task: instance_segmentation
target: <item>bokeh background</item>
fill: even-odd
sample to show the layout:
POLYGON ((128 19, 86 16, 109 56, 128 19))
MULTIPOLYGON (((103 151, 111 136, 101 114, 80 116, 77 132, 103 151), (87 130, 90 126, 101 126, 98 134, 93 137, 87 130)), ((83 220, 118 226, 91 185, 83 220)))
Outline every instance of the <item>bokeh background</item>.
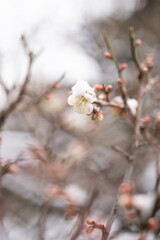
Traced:
MULTIPOLYGON (((92 87, 97 83, 112 84, 114 90, 110 97, 119 96, 119 91, 116 85, 117 73, 112 62, 106 59, 103 54, 106 48, 102 33, 103 29, 108 32, 114 50, 119 62, 128 62, 128 67, 124 74, 130 96, 135 97, 137 85, 136 81, 137 71, 131 59, 128 31, 129 26, 134 26, 137 38, 142 38, 143 44, 138 50, 138 56, 142 62, 149 53, 155 54, 155 65, 152 72, 153 76, 159 73, 160 51, 160 0, 154 0, 66 0, 0 0, 0 78, 1 82, 0 91, 0 110, 4 110, 17 94, 17 88, 23 84, 27 69, 28 59, 21 41, 22 33, 26 38, 30 49, 35 53, 40 53, 33 65, 31 80, 22 101, 18 105, 16 109, 6 120, 2 129, 1 156, 4 162, 11 162, 18 161, 19 168, 13 170, 14 174, 10 173, 3 176, 2 183, 3 202, 2 206, 3 212, 2 218, 7 234, 2 240, 49 240, 100 239, 100 232, 95 230, 91 235, 85 235, 85 223, 77 239, 74 235, 80 216, 85 215, 84 219, 90 217, 97 221, 105 223, 128 162, 110 147, 115 144, 120 146, 127 150, 130 149, 132 129, 125 120, 113 115, 109 109, 104 109, 104 122, 92 121, 89 117, 76 114, 67 104, 68 92, 73 84, 79 79, 87 80, 92 87), (64 77, 60 83, 61 87, 53 89, 50 99, 44 97, 45 91, 57 81, 65 73, 64 77), (11 94, 7 95, 4 85, 11 94), (95 189, 94 202, 92 196, 95 189), (35 100, 41 96, 40 101, 35 100)), ((154 156, 150 148, 144 147, 138 154, 138 161, 134 176, 138 200, 142 206, 147 202, 143 217, 147 215, 153 203, 154 196, 152 192, 156 180, 154 156)), ((115 239, 138 239, 138 229, 128 229, 124 214, 120 212, 113 228, 113 232, 118 231, 115 239)), ((146 99, 143 114, 150 114, 152 125, 160 106, 160 85, 157 85, 146 99)))

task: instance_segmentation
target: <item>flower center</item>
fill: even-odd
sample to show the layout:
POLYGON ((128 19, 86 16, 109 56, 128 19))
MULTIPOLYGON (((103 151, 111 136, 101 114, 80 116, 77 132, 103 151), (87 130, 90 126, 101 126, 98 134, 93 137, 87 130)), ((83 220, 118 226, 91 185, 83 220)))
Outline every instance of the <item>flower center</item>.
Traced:
POLYGON ((85 109, 87 106, 88 102, 85 98, 84 96, 80 96, 82 97, 77 97, 76 99, 76 103, 75 104, 77 108, 80 113, 83 113, 85 109))

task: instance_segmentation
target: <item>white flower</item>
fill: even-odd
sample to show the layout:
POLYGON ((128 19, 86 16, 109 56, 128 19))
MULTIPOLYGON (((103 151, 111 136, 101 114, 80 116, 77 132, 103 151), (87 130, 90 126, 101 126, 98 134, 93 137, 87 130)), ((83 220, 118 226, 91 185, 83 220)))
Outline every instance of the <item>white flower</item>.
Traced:
POLYGON ((133 116, 135 116, 137 112, 138 103, 136 99, 128 99, 127 102, 127 104, 133 116))
POLYGON ((68 104, 75 107, 74 108, 75 112, 82 114, 82 113, 86 114, 90 114, 93 110, 93 106, 92 104, 96 99, 96 95, 93 88, 89 86, 89 85, 86 81, 82 80, 79 80, 76 84, 76 85, 72 87, 72 95, 69 96, 68 100, 68 104))

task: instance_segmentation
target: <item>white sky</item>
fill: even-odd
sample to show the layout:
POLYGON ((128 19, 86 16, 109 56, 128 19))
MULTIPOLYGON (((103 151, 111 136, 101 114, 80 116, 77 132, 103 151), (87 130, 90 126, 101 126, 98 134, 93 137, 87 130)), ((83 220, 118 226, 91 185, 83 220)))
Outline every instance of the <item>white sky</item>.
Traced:
MULTIPOLYGON (((35 51, 44 50, 35 63, 33 71, 33 76, 39 76, 45 80, 58 78, 63 72, 66 72, 67 79, 71 82, 76 82, 78 78, 82 78, 86 80, 94 79, 98 78, 100 69, 95 61, 87 55, 84 51, 74 40, 74 34, 83 34, 82 28, 92 17, 94 19, 110 15, 114 9, 113 2, 118 7, 120 4, 120 0, 48 0, 0 0, 0 67, 2 78, 10 87, 15 82, 21 82, 25 73, 27 65, 25 54, 20 42, 20 37, 23 32, 28 37, 31 48, 35 51)), ((129 13, 137 0, 121 0, 121 3, 125 2, 127 10, 129 13)))

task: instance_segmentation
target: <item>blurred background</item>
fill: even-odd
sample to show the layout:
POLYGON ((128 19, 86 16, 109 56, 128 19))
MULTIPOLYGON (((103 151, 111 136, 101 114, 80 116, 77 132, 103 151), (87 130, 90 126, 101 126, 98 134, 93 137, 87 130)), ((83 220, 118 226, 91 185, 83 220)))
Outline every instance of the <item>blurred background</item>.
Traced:
MULTIPOLYGON (((120 94, 116 85, 117 73, 112 62, 103 57, 106 47, 101 31, 106 30, 110 37, 111 43, 119 62, 128 62, 128 67, 124 74, 130 97, 135 97, 137 85, 136 83, 137 71, 131 59, 128 31, 129 26, 134 26, 136 37, 142 39, 143 43, 138 50, 138 58, 142 61, 151 53, 155 55, 155 65, 152 72, 153 76, 159 73, 160 51, 160 0, 93 0, 4 0, 0 0, 0 97, 0 110, 3 111, 17 97, 17 91, 22 85, 26 75, 28 64, 28 58, 21 40, 21 34, 25 36, 30 50, 39 55, 33 64, 31 79, 22 99, 11 114, 7 117, 1 130, 2 139, 1 144, 1 157, 3 163, 16 162, 2 178, 2 191, 3 197, 1 218, 4 224, 6 234, 2 240, 47 240, 100 239, 100 234, 98 230, 89 235, 85 234, 85 218, 90 218, 101 223, 105 223, 128 162, 110 147, 115 144, 120 146, 127 150, 130 149, 132 130, 129 123, 111 113, 110 109, 104 109, 104 122, 92 121, 89 117, 76 114, 67 104, 68 93, 73 84, 79 79, 87 80, 93 87, 96 83, 112 84, 114 90, 111 94, 112 98, 120 94), (52 91, 49 96, 45 94, 51 87, 52 91), (81 226, 81 233, 77 231, 77 226, 81 226), (59 84, 54 84, 63 76, 59 84)), ((145 218, 153 205, 154 195, 152 191, 156 182, 155 161, 152 149, 144 147, 139 152, 137 158, 137 165, 134 177, 139 204, 147 203, 141 217, 145 218)), ((113 234, 116 233, 115 239, 138 239, 139 230, 130 223, 130 229, 123 212, 119 212, 118 217, 113 227, 113 234)), ((151 118, 151 129, 160 105, 160 84, 157 84, 146 99, 143 114, 149 114, 151 118)))

